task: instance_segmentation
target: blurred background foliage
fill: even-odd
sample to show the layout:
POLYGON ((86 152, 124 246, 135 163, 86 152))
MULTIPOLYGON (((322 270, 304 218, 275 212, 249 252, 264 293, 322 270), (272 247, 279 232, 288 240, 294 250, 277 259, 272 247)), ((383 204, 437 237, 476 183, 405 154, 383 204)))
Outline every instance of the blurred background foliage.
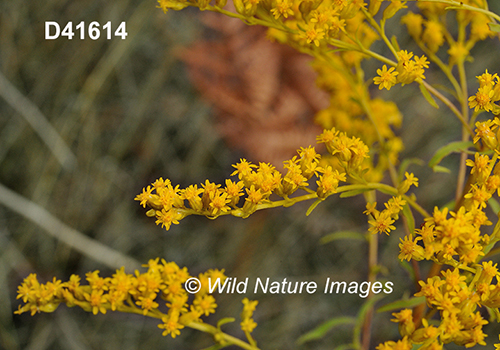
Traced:
MULTIPOLYGON (((177 339, 161 336, 157 320, 111 312, 96 316, 62 306, 54 314, 13 315, 20 301, 16 300, 17 285, 30 273, 36 273, 41 280, 61 279, 99 269, 104 277, 118 268, 86 254, 91 247, 72 240, 65 230, 54 230, 31 202, 43 208, 53 217, 82 234, 141 264, 157 256, 187 267, 193 275, 211 268, 224 268, 228 276, 317 281, 320 289, 315 295, 247 295, 260 301, 255 317, 259 325, 254 334, 263 349, 330 349, 351 341, 352 327, 340 326, 321 339, 297 345, 297 338, 332 317, 356 315, 365 300, 355 295, 324 295, 321 291, 324 280, 362 281, 366 279, 366 243, 349 239, 321 244, 321 237, 343 229, 363 233, 367 228, 363 198, 331 199, 316 208, 309 217, 304 216, 309 203, 257 213, 245 220, 225 216, 214 221, 201 217, 190 217, 167 232, 155 225, 133 198, 146 185, 162 176, 183 187, 208 179, 221 184, 241 156, 259 163, 259 148, 272 147, 259 142, 259 136, 278 141, 289 131, 279 130, 273 135, 256 127, 243 130, 258 135, 244 147, 237 147, 228 134, 231 126, 220 127, 223 116, 190 82, 185 49, 201 38, 208 40, 225 39, 196 11, 162 14, 153 1, 51 0, 43 2, 0 1, 0 139, 0 328, 0 347, 6 349, 199 349, 212 345, 210 336, 185 328, 177 339), (44 22, 53 20, 63 26, 68 22, 112 22, 114 29, 122 21, 127 22, 127 39, 44 40, 44 22), (69 154, 57 141, 51 149, 43 139, 55 141, 42 119, 50 123, 69 148, 69 154)), ((460 124, 443 108, 435 110, 425 102, 414 85, 381 93, 376 88, 373 94, 395 100, 404 115, 403 128, 398 132, 406 144, 405 157, 419 157, 424 165, 410 167, 421 180, 416 196, 430 210, 453 199, 455 180, 453 174, 459 157, 451 156, 442 163, 451 169, 451 174, 434 173, 425 165, 438 147, 460 138, 460 124)), ((394 281, 395 291, 377 304, 381 305, 415 292, 410 278, 397 259, 400 233, 380 239, 381 280, 394 281)), ((477 46, 474 63, 468 65, 472 89, 477 88, 474 77, 486 69, 498 73, 497 39, 477 46)), ((243 296, 225 294, 218 296, 219 311, 207 321, 213 324, 222 317, 239 316, 243 296)), ((375 314, 372 344, 397 337, 397 326, 389 321, 389 313, 375 314)), ((269 156, 276 161, 291 157, 290 149, 308 145, 298 136, 296 144, 269 156)), ((313 119, 314 106, 298 121, 287 120, 297 131, 313 119)), ((402 47, 413 49, 399 26, 391 26, 402 47)), ((210 52, 190 51, 197 63, 210 58, 210 52)), ((225 326, 228 333, 242 336, 237 323, 225 326)), ((367 77, 372 76, 379 62, 366 62, 367 77)), ((439 72, 427 72, 427 81, 439 81, 439 72)), ((135 266, 126 266, 126 272, 133 272, 135 266)), ((287 66, 287 56, 278 63, 287 66)))

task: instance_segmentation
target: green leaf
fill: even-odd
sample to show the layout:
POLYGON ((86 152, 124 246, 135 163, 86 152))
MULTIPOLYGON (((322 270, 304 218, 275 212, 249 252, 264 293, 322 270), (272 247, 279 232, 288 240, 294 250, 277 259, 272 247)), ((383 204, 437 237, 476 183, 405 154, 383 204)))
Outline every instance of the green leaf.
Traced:
POLYGON ((303 335, 296 341, 300 345, 312 340, 323 338, 325 334, 333 328, 342 325, 353 325, 357 322, 355 318, 351 317, 343 316, 345 317, 336 317, 329 320, 323 323, 309 332, 303 335))
POLYGON ((492 22, 490 22, 489 24, 488 22, 489 29, 494 32, 499 33, 500 33, 500 24, 492 22))
POLYGON ((491 197, 488 201, 488 203, 492 209, 495 214, 498 214, 500 211, 500 204, 495 198, 491 197))
POLYGON ((433 172, 440 173, 451 173, 451 170, 443 166, 437 165, 433 167, 432 168, 433 172))
POLYGON ((430 161, 429 160, 428 166, 434 169, 445 157, 452 153, 457 152, 467 151, 468 148, 474 146, 473 142, 469 141, 455 141, 457 142, 452 142, 438 149, 430 161))
POLYGON ((496 249, 489 250, 489 252, 485 255, 483 259, 487 259, 485 258, 491 259, 492 257, 500 254, 500 248, 496 248, 496 249))
POLYGON ((388 189, 381 187, 382 188, 377 188, 376 190, 382 193, 392 196, 397 196, 397 192, 393 189, 388 189))
POLYGON ((366 236, 363 234, 357 232, 351 231, 339 231, 327 235, 321 238, 320 241, 321 244, 325 244, 335 240, 348 239, 366 241, 366 236))
POLYGON ((425 299, 426 300, 424 296, 419 296, 421 297, 413 297, 408 299, 402 300, 398 300, 385 305, 377 309, 377 312, 385 312, 390 311, 407 308, 412 308, 423 303, 425 303, 425 299))
POLYGON ((340 198, 346 198, 355 196, 361 194, 365 192, 371 191, 372 189, 365 188, 365 189, 352 190, 350 191, 343 192, 340 194, 340 198))
POLYGON ((413 234, 415 227, 415 220, 412 213, 411 209, 407 203, 403 208, 403 214, 406 219, 407 219, 407 223, 410 233, 413 234))
POLYGON ((220 327, 225 324, 230 323, 235 321, 235 318, 229 317, 224 318, 220 319, 217 323, 217 327, 220 331, 220 327))
POLYGON ((424 84, 419 84, 420 90, 425 98, 429 104, 437 109, 439 109, 439 107, 436 102, 430 94, 426 87, 425 88, 424 84))
POLYGON ((309 216, 314 209, 315 209, 318 204, 322 202, 322 199, 317 199, 308 209, 306 213, 306 216, 309 216))
POLYGON ((400 51, 400 48, 398 43, 397 40, 396 36, 393 35, 391 38, 391 42, 393 46, 396 50, 396 51, 400 51))
POLYGON ((353 331, 353 344, 359 346, 361 343, 361 331, 367 314, 372 308, 374 304, 385 296, 384 294, 377 294, 368 299, 362 306, 358 314, 356 319, 356 323, 355 327, 353 331))

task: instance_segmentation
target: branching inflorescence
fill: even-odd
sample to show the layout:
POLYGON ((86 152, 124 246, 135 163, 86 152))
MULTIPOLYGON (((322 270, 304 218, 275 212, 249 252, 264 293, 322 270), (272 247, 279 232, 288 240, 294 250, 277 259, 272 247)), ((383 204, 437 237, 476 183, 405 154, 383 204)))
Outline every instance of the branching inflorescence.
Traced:
MULTIPOLYGON (((253 164, 245 159, 234 165, 233 178, 220 185, 207 181, 182 188, 160 177, 135 198, 147 210, 146 214, 167 230, 189 215, 201 215, 213 219, 225 215, 246 218, 258 210, 282 206, 287 207, 302 201, 314 200, 306 214, 331 195, 346 197, 364 194, 368 221, 367 238, 369 246, 370 280, 377 275, 377 233, 389 234, 396 229, 396 221, 403 215, 404 238, 400 239, 399 260, 412 262, 413 271, 419 270, 418 261, 428 260, 433 264, 425 280, 415 273, 416 292, 413 299, 399 302, 393 321, 398 323, 401 339, 380 344, 376 349, 442 349, 444 344, 453 343, 467 347, 487 344, 483 326, 490 321, 500 321, 500 273, 491 258, 500 251, 493 248, 500 238, 500 221, 488 217, 487 210, 500 214, 500 205, 493 197, 500 192, 500 120, 496 118, 478 121, 480 113, 500 114, 500 77, 487 71, 478 77, 478 91, 469 97, 465 65, 471 58, 471 51, 477 42, 496 36, 500 17, 489 11, 486 0, 441 0, 415 1, 414 12, 408 10, 412 1, 352 0, 233 0, 232 7, 224 0, 158 0, 158 7, 165 12, 191 6, 237 18, 249 24, 267 26, 269 38, 313 56, 312 68, 317 72, 317 85, 330 94, 331 105, 317 114, 315 120, 324 130, 316 142, 327 151, 319 153, 313 146, 298 149, 296 156, 284 162, 283 171, 268 163, 253 164), (401 126, 402 116, 394 102, 371 96, 375 91, 416 83, 427 101, 437 109, 436 99, 450 109, 462 126, 460 140, 438 151, 429 164, 435 171, 444 170, 438 162, 451 152, 461 152, 455 201, 451 205, 428 212, 419 203, 410 189, 418 186, 418 178, 407 170, 409 162, 400 162, 399 155, 404 145, 394 130, 401 126), (389 39, 386 33, 387 22, 398 17, 424 55, 419 55, 400 47, 396 37, 389 39), (441 70, 450 87, 442 90, 426 81, 426 71, 431 64, 441 70), (367 80, 361 62, 370 58, 380 61, 381 66, 367 80), (390 58, 371 50, 372 43, 381 39, 391 54, 390 58), (376 192, 389 195, 383 210, 377 209, 376 192), (414 212, 423 217, 422 225, 416 229, 414 212), (486 320, 481 310, 488 310, 491 319, 486 320)), ((19 288, 19 296, 25 303, 18 312, 52 312, 60 302, 95 313, 108 310, 138 313, 161 319, 163 332, 175 337, 185 325, 213 334, 219 345, 234 344, 244 348, 256 349, 256 344, 250 334, 256 325, 252 317, 256 303, 245 299, 241 326, 247 336, 248 344, 202 322, 201 317, 215 312, 215 299, 202 288, 190 304, 182 284, 190 277, 186 270, 157 259, 149 262, 147 274, 126 275, 122 269, 110 278, 100 278, 97 271, 87 274, 88 286, 80 286, 78 277, 72 276, 69 282, 55 281, 42 285, 31 274, 19 288), (168 311, 160 311, 156 297, 165 298, 168 311)), ((366 313, 363 341, 353 341, 353 348, 369 348, 370 311, 366 313)), ((199 280, 208 276, 224 278, 222 271, 208 270, 199 280)))

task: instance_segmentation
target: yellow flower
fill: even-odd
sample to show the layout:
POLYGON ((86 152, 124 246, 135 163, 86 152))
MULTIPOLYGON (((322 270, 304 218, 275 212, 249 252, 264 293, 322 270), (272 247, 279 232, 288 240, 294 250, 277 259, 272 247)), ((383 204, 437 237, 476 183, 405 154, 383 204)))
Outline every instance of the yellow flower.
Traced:
POLYGON ((424 23, 426 28, 422 36, 422 39, 429 49, 433 53, 438 51, 439 47, 443 45, 444 41, 444 37, 442 25, 438 21, 431 20, 424 23))
POLYGON ((94 288, 90 294, 88 293, 84 293, 84 297, 89 303, 93 314, 96 315, 100 312, 104 314, 106 314, 107 309, 106 309, 105 305, 108 301, 108 295, 103 295, 104 290, 95 290, 94 288))
POLYGON ((422 32, 422 25, 424 20, 422 16, 420 14, 416 14, 411 12, 409 12, 401 18, 401 23, 405 24, 407 28, 409 34, 415 39, 419 39, 422 32))
POLYGON ((235 208, 238 203, 240 197, 244 195, 242 190, 245 184, 241 181, 236 182, 236 183, 229 179, 226 179, 225 183, 226 183, 225 189, 224 189, 227 193, 227 197, 229 201, 229 205, 235 208))
POLYGON ((418 261, 424 259, 424 249, 416 243, 422 238, 416 237, 414 241, 411 234, 403 238, 405 239, 400 239, 401 243, 399 244, 400 252, 398 258, 401 260, 405 260, 410 261, 412 258, 418 261))
POLYGON ((152 192, 153 188, 151 186, 147 186, 147 187, 143 189, 143 192, 135 197, 135 200, 140 201, 140 205, 144 207, 145 208, 148 201, 152 199, 152 192))
POLYGON ((159 328, 164 330, 162 334, 164 336, 170 334, 172 338, 174 338, 178 335, 180 334, 180 329, 184 329, 184 325, 183 325, 179 323, 177 318, 168 316, 167 317, 163 317, 162 320, 163 324, 158 325, 158 329, 159 328))
POLYGON ((476 134, 473 140, 474 143, 476 143, 481 139, 489 148, 494 149, 497 147, 498 143, 496 133, 493 132, 497 126, 494 121, 490 120, 485 121, 481 121, 476 122, 475 127, 476 125, 476 131, 475 129, 476 134))
POLYGON ((403 194, 407 192, 409 192, 408 191, 412 185, 416 187, 418 187, 418 178, 413 175, 415 174, 411 173, 405 172, 405 175, 406 179, 399 184, 398 189, 398 193, 403 194))
POLYGON ((381 69, 377 69, 377 73, 379 76, 373 78, 374 82, 374 84, 379 85, 379 90, 386 88, 387 90, 391 90, 389 89, 396 84, 396 77, 399 73, 394 71, 395 69, 396 68, 392 67, 388 70, 386 65, 384 65, 381 69))
POLYGON ((202 198, 198 195, 202 193, 203 193, 203 189, 199 189, 196 184, 194 184, 181 191, 181 198, 186 200, 188 201, 190 206, 193 210, 200 211, 202 210, 203 206, 201 199, 202 198))
POLYGON ((244 320, 239 324, 241 325, 241 329, 245 332, 249 332, 250 333, 256 328, 257 324, 253 319, 249 318, 244 320))
POLYGON ((479 76, 476 76, 480 84, 480 87, 489 86, 491 89, 494 85, 496 80, 498 81, 499 78, 497 74, 496 73, 492 75, 486 70, 484 71, 486 72, 479 76))
POLYGON ((450 56, 449 60, 451 64, 454 64, 462 62, 466 59, 469 54, 469 49, 461 42, 456 42, 452 43, 449 50, 448 49, 448 53, 450 56))
POLYGON ((257 166, 256 165, 249 162, 245 159, 240 159, 240 162, 232 166, 237 169, 230 175, 232 176, 237 174, 239 179, 242 180, 242 179, 253 171, 252 168, 256 168, 257 166))
POLYGON ((158 308, 159 304, 154 301, 156 297, 156 293, 151 293, 146 297, 140 296, 138 297, 138 301, 136 301, 136 304, 142 307, 143 311, 143 314, 145 317, 150 310, 158 308))
POLYGON ((491 170, 489 165, 490 159, 488 155, 482 155, 476 152, 475 155, 475 160, 467 159, 466 161, 466 165, 472 167, 470 174, 473 175, 473 179, 477 182, 482 182, 486 181, 490 174, 491 170))
POLYGON ((156 211, 156 215, 157 219, 155 223, 159 226, 161 223, 161 227, 165 227, 166 230, 169 230, 171 224, 179 224, 177 211, 174 209, 167 210, 163 209, 160 211, 156 211))
POLYGON ((489 25, 490 21, 489 17, 484 14, 480 13, 475 13, 471 23, 471 40, 483 40, 489 37, 495 37, 495 32, 491 31, 489 25))
POLYGON ((293 15, 294 13, 292 9, 293 2, 292 4, 289 0, 276 0, 276 5, 275 7, 271 9, 271 14, 272 13, 275 19, 277 19, 281 16, 288 18, 289 15, 293 15))
POLYGON ((401 336, 410 336, 415 330, 415 325, 413 321, 413 313, 411 309, 404 309, 399 312, 400 313, 395 313, 391 314, 396 318, 390 321, 399 323, 399 329, 401 336))
POLYGON ((194 308, 196 311, 200 312, 200 314, 207 316, 212 313, 215 313, 215 310, 217 307, 214 296, 206 294, 201 296, 197 296, 193 302, 194 308))
POLYGON ((389 212, 384 210, 372 220, 367 221, 372 226, 367 230, 373 234, 378 233, 385 233, 389 236, 389 232, 396 229, 395 226, 391 225, 396 221, 391 218, 391 217, 389 212))
POLYGON ((492 100, 491 102, 494 92, 489 86, 479 87, 477 94, 473 96, 469 97, 468 102, 469 100, 469 108, 474 108, 475 113, 476 112, 481 109, 487 111, 491 111, 493 107, 492 100))
POLYGON ((315 25, 311 23, 302 31, 301 32, 300 36, 304 39, 305 39, 308 44, 312 42, 315 46, 319 47, 320 43, 320 40, 324 39, 325 33, 324 29, 320 28, 319 28, 315 25))
POLYGON ((318 186, 317 191, 316 191, 319 198, 325 198, 334 193, 336 193, 338 187, 339 181, 346 181, 346 173, 340 173, 337 169, 333 170, 331 166, 329 166, 323 170, 322 169, 323 175, 320 176, 318 181, 316 182, 318 186))
POLYGON ((213 197, 210 203, 210 215, 215 216, 228 211, 231 208, 226 204, 230 203, 231 200, 227 198, 228 194, 229 193, 225 192, 218 191, 213 197))

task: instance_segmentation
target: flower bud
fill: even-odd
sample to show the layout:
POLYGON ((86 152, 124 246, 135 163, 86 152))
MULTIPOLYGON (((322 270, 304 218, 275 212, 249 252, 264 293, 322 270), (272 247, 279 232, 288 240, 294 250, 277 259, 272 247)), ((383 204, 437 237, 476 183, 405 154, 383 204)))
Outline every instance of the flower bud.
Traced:
POLYGON ((374 16, 377 14, 380 8, 382 1, 383 0, 372 0, 370 2, 368 10, 371 15, 374 16))

